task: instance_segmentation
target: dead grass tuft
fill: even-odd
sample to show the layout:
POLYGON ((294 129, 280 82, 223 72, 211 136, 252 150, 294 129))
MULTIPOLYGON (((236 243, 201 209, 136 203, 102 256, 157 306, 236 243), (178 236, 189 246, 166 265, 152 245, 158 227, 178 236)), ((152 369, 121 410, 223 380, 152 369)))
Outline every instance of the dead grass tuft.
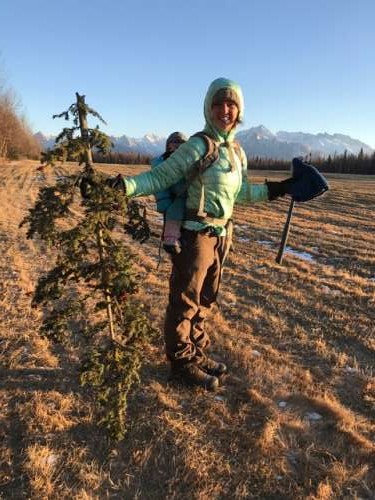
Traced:
POLYGON ((24 465, 24 468, 28 475, 31 491, 34 498, 51 498, 56 491, 56 487, 58 482, 59 468, 62 466, 59 463, 59 454, 53 449, 47 446, 43 446, 35 444, 28 447, 26 451, 26 461, 24 465))
POLYGON ((26 425, 28 434, 52 433, 65 431, 73 426, 77 423, 77 418, 74 414, 77 402, 77 396, 73 394, 66 395, 55 391, 47 392, 35 392, 32 399, 23 405, 22 417, 26 425))
POLYGON ((309 500, 332 500, 334 497, 334 493, 331 486, 326 480, 325 482, 321 482, 318 486, 316 495, 312 496, 308 496, 309 500))

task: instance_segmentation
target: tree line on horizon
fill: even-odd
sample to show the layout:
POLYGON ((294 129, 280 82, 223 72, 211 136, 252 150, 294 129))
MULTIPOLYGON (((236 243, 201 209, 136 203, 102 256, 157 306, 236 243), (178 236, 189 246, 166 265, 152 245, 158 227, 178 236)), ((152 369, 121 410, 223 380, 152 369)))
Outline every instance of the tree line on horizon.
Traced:
MULTIPOLYGON (((320 171, 326 173, 352 174, 363 175, 375 175, 375 152, 370 155, 364 153, 362 147, 358 155, 350 154, 346 151, 341 155, 328 155, 328 157, 313 157, 311 154, 303 159, 312 164, 320 171)), ((258 156, 248 159, 248 170, 272 170, 281 171, 290 170, 291 161, 274 159, 262 158, 258 156)))
POLYGON ((123 152, 111 151, 104 155, 99 153, 93 152, 93 159, 94 163, 122 164, 141 165, 146 165, 151 163, 152 157, 151 155, 144 154, 137 152, 129 151, 131 152, 123 152))

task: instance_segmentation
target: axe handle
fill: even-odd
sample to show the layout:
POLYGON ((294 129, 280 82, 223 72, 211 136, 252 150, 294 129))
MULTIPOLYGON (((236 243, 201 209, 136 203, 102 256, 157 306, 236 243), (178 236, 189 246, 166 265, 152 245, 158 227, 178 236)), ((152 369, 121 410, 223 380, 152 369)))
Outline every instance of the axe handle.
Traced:
POLYGON ((292 198, 291 200, 286 221, 284 227, 280 244, 279 250, 276 259, 277 264, 281 264, 285 247, 286 245, 289 233, 290 225, 291 220, 294 206, 294 201, 292 198))

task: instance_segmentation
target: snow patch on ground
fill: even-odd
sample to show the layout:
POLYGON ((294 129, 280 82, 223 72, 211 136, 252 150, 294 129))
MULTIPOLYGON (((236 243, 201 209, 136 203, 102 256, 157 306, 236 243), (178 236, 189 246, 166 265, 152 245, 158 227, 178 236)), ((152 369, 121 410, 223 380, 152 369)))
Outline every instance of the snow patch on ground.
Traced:
POLYGON ((312 255, 307 252, 303 252, 295 250, 290 247, 287 246, 285 249, 285 253, 293 255, 304 260, 313 262, 316 260, 315 259, 312 255))
MULTIPOLYGON (((285 254, 293 255, 301 259, 306 260, 312 262, 316 261, 315 260, 314 256, 307 252, 299 251, 292 248, 288 246, 286 246, 284 251, 284 255, 285 254)), ((271 247, 275 245, 274 242, 267 240, 258 240, 257 243, 259 243, 268 247, 271 247)))
POLYGON ((341 295, 341 292, 339 290, 331 289, 330 287, 323 285, 322 287, 322 291, 327 294, 334 295, 332 296, 337 296, 341 295))
POLYGON ((323 417, 319 413, 315 412, 307 412, 305 415, 306 418, 311 421, 318 421, 322 419, 323 417))
POLYGON ((345 371, 348 373, 356 373, 358 370, 355 368, 347 365, 345 368, 345 371))
POLYGON ((269 247, 273 246, 274 243, 272 241, 266 240, 259 240, 256 242, 269 247))
POLYGON ((239 224, 234 226, 235 230, 245 231, 249 229, 249 226, 247 225, 241 225, 239 224))

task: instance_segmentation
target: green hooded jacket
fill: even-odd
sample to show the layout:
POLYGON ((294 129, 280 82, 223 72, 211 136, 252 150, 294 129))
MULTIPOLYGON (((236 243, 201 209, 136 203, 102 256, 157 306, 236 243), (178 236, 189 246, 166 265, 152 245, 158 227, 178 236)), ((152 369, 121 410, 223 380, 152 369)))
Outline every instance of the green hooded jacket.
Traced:
MULTIPOLYGON (((219 158, 202 175, 198 176, 188 185, 186 203, 186 209, 196 213, 202 204, 202 190, 203 194, 204 211, 211 217, 222 219, 231 219, 235 201, 249 203, 268 200, 268 190, 266 184, 250 184, 247 178, 247 160, 244 151, 240 147, 240 156, 236 153, 233 142, 236 131, 234 127, 228 134, 220 131, 214 126, 211 116, 212 100, 218 90, 228 88, 234 91, 238 97, 240 107, 239 112, 239 122, 243 119, 244 107, 242 91, 238 84, 225 78, 219 78, 212 82, 207 92, 204 103, 204 115, 206 121, 204 131, 219 145, 219 158)), ((129 197, 149 195, 165 190, 180 180, 189 178, 195 162, 204 157, 206 150, 206 146, 202 138, 192 136, 187 142, 183 144, 166 160, 155 169, 133 177, 124 178, 126 192, 129 197)), ((184 220, 183 227, 193 230, 200 230, 208 226, 213 226, 218 235, 225 235, 225 227, 194 221, 184 220)))

